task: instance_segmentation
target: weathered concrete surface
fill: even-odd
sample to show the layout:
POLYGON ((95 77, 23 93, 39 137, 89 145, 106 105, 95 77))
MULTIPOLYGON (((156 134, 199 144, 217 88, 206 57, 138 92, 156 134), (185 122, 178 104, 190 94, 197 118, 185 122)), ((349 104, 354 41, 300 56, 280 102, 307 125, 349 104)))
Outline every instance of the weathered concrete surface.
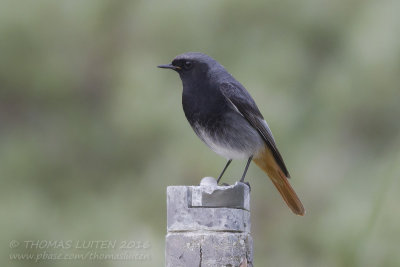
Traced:
POLYGON ((217 186, 215 178, 207 177, 202 180, 200 186, 171 186, 167 188, 167 223, 166 250, 166 266, 239 266, 246 258, 248 266, 252 266, 253 256, 252 239, 250 235, 250 204, 249 187, 241 182, 231 186, 217 186))
POLYGON ((166 238, 167 242, 166 253, 166 266, 170 267, 187 266, 240 266, 246 257, 249 266, 252 266, 253 253, 252 240, 250 234, 240 233, 226 233, 222 232, 208 233, 199 233, 185 232, 183 233, 168 233, 166 238))

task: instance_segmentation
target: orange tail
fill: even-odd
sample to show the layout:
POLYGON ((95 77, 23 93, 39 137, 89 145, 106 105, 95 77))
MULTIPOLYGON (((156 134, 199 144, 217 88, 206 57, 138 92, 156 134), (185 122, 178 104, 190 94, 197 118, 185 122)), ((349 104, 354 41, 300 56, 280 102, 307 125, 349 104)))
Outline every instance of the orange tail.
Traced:
POLYGON ((266 172, 269 177, 279 192, 286 203, 293 212, 298 215, 305 215, 305 210, 300 200, 295 192, 289 183, 287 178, 279 166, 276 162, 269 148, 265 146, 265 149, 258 155, 252 160, 265 172, 266 172))

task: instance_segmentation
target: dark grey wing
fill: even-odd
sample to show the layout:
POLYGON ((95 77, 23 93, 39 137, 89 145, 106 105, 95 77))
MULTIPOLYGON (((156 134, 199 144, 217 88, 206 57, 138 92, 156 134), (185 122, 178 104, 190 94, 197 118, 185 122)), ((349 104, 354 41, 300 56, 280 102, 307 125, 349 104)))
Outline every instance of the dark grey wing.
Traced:
POLYGON ((286 167, 282 157, 280 153, 277 148, 276 144, 271 131, 268 126, 254 101, 250 95, 244 87, 239 83, 226 82, 221 84, 220 87, 221 92, 227 100, 228 102, 232 104, 234 110, 238 112, 259 132, 261 136, 264 140, 271 151, 276 161, 281 168, 285 175, 286 175, 289 179, 290 175, 286 167))

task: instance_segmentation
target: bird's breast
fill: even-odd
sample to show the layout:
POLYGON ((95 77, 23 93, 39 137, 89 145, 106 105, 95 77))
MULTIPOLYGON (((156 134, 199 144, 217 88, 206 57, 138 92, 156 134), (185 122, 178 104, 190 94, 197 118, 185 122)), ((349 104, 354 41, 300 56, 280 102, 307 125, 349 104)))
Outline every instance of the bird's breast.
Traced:
POLYGON ((242 159, 247 158, 256 153, 264 146, 264 142, 256 129, 252 127, 248 121, 237 111, 233 109, 221 92, 215 88, 209 87, 202 88, 188 87, 184 88, 182 98, 182 103, 185 115, 191 126, 199 138, 216 153, 228 159, 242 159))
POLYGON ((206 124, 215 124, 218 119, 224 112, 228 111, 228 104, 224 96, 218 91, 214 88, 211 88, 206 86, 201 88, 195 87, 184 88, 182 95, 182 104, 185 115, 187 119, 191 125, 197 122, 203 125, 206 124))

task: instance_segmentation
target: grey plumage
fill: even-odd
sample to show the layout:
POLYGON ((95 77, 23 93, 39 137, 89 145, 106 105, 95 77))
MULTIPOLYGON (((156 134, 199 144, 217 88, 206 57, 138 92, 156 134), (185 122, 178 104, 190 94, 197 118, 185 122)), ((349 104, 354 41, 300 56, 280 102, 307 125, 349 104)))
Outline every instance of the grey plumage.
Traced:
POLYGON ((228 162, 218 178, 219 182, 232 159, 248 159, 244 172, 240 181, 244 181, 249 165, 252 159, 262 170, 266 172, 284 200, 294 213, 301 215, 305 215, 305 209, 287 179, 290 176, 268 125, 264 119, 255 102, 245 88, 214 59, 204 54, 190 52, 177 56, 170 64, 158 66, 162 68, 173 69, 179 73, 183 85, 182 100, 183 109, 186 117, 198 137, 214 151, 218 154, 227 158, 228 162))

